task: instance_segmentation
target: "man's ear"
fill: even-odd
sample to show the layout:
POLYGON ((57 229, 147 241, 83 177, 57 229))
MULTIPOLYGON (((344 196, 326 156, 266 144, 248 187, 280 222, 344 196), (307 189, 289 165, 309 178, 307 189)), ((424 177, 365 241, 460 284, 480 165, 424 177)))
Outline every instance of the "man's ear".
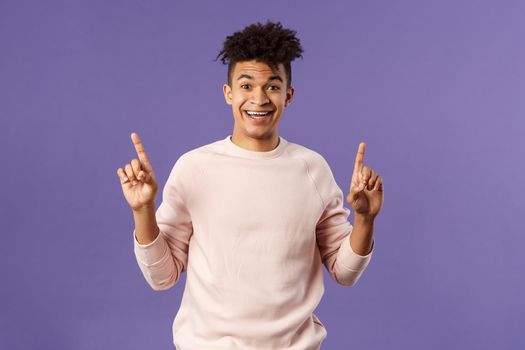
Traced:
POLYGON ((291 102, 295 91, 293 87, 289 86, 291 87, 287 88, 285 104, 285 107, 287 107, 291 102))
POLYGON ((223 87, 223 91, 225 100, 228 105, 232 105, 232 93, 231 88, 228 84, 224 84, 223 87))

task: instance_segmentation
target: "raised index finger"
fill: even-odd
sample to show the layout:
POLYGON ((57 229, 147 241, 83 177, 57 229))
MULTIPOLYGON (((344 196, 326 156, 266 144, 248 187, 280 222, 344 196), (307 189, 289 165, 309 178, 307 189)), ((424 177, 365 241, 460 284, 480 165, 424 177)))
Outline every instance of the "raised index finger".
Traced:
POLYGON ((359 145, 357 154, 356 155, 354 169, 354 175, 360 174, 362 170, 364 161, 365 151, 366 146, 364 142, 361 142, 359 145))
POLYGON ((150 163, 140 138, 134 131, 131 135, 131 138, 141 164, 142 164, 147 172, 151 172, 153 170, 150 163))

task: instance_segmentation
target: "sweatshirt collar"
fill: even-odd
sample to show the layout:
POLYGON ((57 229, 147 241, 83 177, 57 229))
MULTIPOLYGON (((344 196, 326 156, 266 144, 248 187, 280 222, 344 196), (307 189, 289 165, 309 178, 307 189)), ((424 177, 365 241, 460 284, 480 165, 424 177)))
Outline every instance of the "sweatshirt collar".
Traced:
POLYGON ((276 148, 272 150, 262 152, 249 150, 241 147, 235 144, 231 139, 231 135, 229 135, 223 140, 226 145, 226 147, 229 151, 232 154, 252 159, 270 159, 275 158, 282 154, 288 143, 287 140, 280 136, 279 137, 279 142, 276 148))

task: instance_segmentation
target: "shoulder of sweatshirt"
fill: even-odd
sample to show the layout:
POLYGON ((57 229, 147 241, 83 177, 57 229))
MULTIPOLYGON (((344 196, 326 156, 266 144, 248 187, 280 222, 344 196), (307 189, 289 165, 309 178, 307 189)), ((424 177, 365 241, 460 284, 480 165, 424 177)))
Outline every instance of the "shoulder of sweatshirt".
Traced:
POLYGON ((324 161, 324 157, 321 154, 314 150, 298 143, 288 142, 287 153, 292 157, 300 157, 313 161, 324 161))
POLYGON ((207 159, 220 148, 220 140, 219 140, 187 151, 180 155, 178 159, 174 163, 172 172, 175 171, 183 173, 190 173, 195 174, 194 171, 200 172, 207 159))
POLYGON ((299 158, 303 160, 307 174, 313 183, 322 201, 323 205, 325 205, 335 196, 339 196, 340 189, 335 180, 334 176, 328 163, 324 157, 318 152, 303 146, 296 144, 291 144, 289 151, 292 157, 299 158))
POLYGON ((298 158, 302 159, 305 163, 308 169, 307 169, 311 175, 319 176, 324 177, 328 176, 331 177, 332 173, 329 165, 325 158, 318 152, 314 150, 298 144, 293 143, 289 143, 288 152, 290 156, 294 158, 298 158))
POLYGON ((178 197, 183 198, 186 203, 190 202, 192 195, 192 189, 196 184, 196 179, 203 173, 206 160, 214 150, 218 141, 195 148, 185 152, 180 155, 173 165, 165 184, 163 192, 163 196, 166 198, 173 198, 178 197))

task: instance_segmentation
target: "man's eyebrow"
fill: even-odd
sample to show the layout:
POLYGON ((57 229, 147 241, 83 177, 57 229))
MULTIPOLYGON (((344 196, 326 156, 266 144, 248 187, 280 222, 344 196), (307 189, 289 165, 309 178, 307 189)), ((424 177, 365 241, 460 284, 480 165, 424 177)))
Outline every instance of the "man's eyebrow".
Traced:
POLYGON ((243 78, 252 79, 253 79, 253 77, 247 74, 242 74, 236 79, 239 80, 243 78))
MULTIPOLYGON (((270 77, 269 77, 268 81, 279 80, 277 81, 283 82, 283 79, 278 75, 274 75, 270 77)), ((239 80, 240 80, 244 78, 248 79, 253 80, 253 76, 246 74, 242 74, 236 79, 239 80)))

